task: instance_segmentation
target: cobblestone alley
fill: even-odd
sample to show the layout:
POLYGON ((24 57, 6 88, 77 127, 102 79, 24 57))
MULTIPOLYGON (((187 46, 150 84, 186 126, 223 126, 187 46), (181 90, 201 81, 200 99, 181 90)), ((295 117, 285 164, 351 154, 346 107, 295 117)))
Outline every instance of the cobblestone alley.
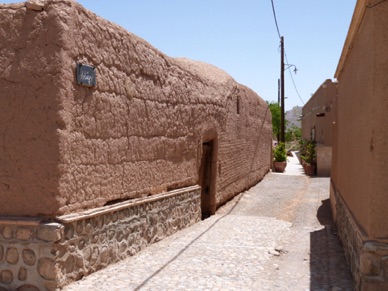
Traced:
POLYGON ((64 288, 66 290, 244 290, 354 290, 354 285, 331 219, 329 199, 329 178, 310 178, 304 175, 296 157, 291 157, 285 173, 280 174, 270 173, 259 183, 218 210, 216 214, 149 247, 132 257, 110 266, 64 288))

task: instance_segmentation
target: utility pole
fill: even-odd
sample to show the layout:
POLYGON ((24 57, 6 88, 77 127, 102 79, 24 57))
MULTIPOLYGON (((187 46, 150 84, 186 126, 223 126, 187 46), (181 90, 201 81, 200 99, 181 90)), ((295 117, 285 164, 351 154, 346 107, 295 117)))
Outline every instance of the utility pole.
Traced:
POLYGON ((285 125, 284 106, 284 101, 285 97, 284 92, 284 48, 284 38, 285 37, 281 36, 281 69, 280 67, 281 73, 280 83, 281 85, 280 93, 281 101, 281 127, 280 140, 281 142, 285 142, 285 125))
MULTIPOLYGON (((277 105, 279 109, 280 107, 280 100, 281 92, 280 94, 281 82, 279 77, 278 82, 278 96, 277 105)), ((278 144, 280 141, 280 124, 276 123, 277 129, 277 134, 276 136, 278 144)))

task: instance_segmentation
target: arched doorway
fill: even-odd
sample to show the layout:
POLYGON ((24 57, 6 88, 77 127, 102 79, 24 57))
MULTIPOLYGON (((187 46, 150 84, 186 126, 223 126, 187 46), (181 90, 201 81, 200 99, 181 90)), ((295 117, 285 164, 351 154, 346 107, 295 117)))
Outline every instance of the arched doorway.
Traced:
POLYGON ((216 209, 215 192, 216 181, 217 151, 217 147, 216 138, 205 140, 202 144, 202 152, 201 163, 199 171, 199 184, 201 187, 201 204, 202 220, 207 218, 215 213, 216 209))

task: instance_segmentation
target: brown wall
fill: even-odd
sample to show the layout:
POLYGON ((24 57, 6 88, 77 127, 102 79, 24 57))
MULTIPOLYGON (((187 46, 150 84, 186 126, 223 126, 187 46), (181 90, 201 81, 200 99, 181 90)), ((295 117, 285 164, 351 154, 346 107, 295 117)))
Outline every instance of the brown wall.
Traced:
POLYGON ((100 18, 73 1, 47 1, 42 12, 35 12, 22 7, 0 6, 0 25, 9 29, 0 30, 0 113, 0 136, 2 143, 0 150, 0 192, 7 202, 0 204, 0 215, 59 215, 103 205, 107 202, 159 193, 167 190, 197 184, 203 144, 209 138, 214 140, 215 150, 213 158, 213 181, 216 194, 215 204, 220 205, 237 193, 259 181, 269 169, 271 149, 271 115, 265 102, 248 88, 237 83, 226 73, 210 65, 183 59, 171 59, 141 39, 118 26, 100 18), (96 66, 97 86, 93 88, 80 87, 75 81, 75 68, 77 61, 96 66))
POLYGON ((336 103, 337 93, 337 83, 333 82, 329 79, 326 79, 323 83, 312 96, 302 109, 302 138, 308 140, 314 139, 317 143, 316 152, 317 175, 322 177, 324 176, 329 177, 331 173, 332 147, 333 143, 333 125, 335 122, 337 107, 336 103), (314 129, 315 136, 311 133, 314 129))
POLYGON ((311 129, 315 127, 315 140, 316 142, 326 146, 332 146, 333 140, 332 127, 335 120, 336 108, 335 103, 337 92, 337 84, 328 79, 320 86, 314 94, 304 106, 302 110, 302 138, 310 140, 311 138, 311 129), (317 116, 317 114, 324 114, 324 116, 317 116))
POLYGON ((388 57, 387 52, 388 44, 388 2, 383 2, 370 8, 366 8, 358 31, 354 38, 351 48, 340 71, 337 70, 338 86, 338 113, 336 127, 336 145, 334 149, 333 161, 335 168, 332 178, 334 185, 342 197, 356 221, 369 238, 381 238, 388 239, 388 225, 386 217, 388 201, 388 181, 385 176, 388 170, 386 160, 388 155, 387 130, 388 119, 387 115, 388 105, 387 93, 388 89, 388 57))
POLYGON ((59 46, 60 25, 53 15, 28 11, 22 5, 0 7, 0 146, 0 215, 6 215, 10 214, 19 215, 34 213, 52 212, 60 206, 57 200, 60 174, 58 167, 60 156, 58 148, 59 138, 57 131, 59 120, 60 101, 59 97, 63 79, 61 71, 63 60, 59 46), (44 23, 51 23, 45 27, 44 23))

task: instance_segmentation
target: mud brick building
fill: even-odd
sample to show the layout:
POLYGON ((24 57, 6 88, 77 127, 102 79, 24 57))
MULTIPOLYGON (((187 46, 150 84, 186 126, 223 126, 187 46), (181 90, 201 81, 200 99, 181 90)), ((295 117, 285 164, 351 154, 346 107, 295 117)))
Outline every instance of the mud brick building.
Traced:
POLYGON ((337 108, 336 104, 337 90, 337 83, 327 78, 322 84, 304 106, 302 110, 302 138, 308 140, 313 140, 316 142, 317 166, 317 175, 320 176, 330 177, 332 156, 333 134, 333 123, 335 123, 336 112, 337 108))
POLYGON ((388 290, 388 221, 387 217, 388 193, 388 180, 386 176, 388 169, 387 159, 388 155, 388 96, 388 1, 358 0, 356 6, 352 20, 335 76, 338 81, 337 115, 334 131, 333 159, 331 181, 331 202, 335 211, 335 217, 338 227, 338 231, 359 290, 388 290))
POLYGON ((0 278, 0 288, 24 290, 55 289, 135 253, 149 244, 214 213, 217 208, 238 193, 260 181, 269 170, 271 161, 271 115, 265 102, 250 89, 237 83, 225 72, 210 65, 185 59, 170 58, 140 38, 86 10, 76 2, 68 0, 50 0, 42 2, 0 5, 0 278))

